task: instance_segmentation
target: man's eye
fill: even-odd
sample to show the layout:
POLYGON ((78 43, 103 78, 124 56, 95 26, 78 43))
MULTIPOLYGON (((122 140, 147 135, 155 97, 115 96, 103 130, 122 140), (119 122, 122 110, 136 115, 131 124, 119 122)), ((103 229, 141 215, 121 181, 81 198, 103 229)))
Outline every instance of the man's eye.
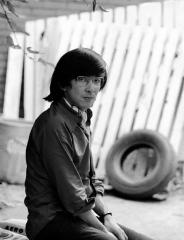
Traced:
POLYGON ((83 76, 78 76, 77 80, 83 82, 87 81, 85 80, 87 79, 83 76))
POLYGON ((96 83, 100 83, 101 81, 101 79, 94 79, 95 84, 96 83))

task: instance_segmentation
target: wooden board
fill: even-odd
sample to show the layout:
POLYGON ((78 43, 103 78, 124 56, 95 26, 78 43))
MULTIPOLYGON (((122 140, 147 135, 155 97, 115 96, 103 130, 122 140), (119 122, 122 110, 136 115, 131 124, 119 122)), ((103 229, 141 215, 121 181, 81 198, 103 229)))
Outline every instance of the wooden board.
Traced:
POLYGON ((170 136, 171 129, 173 124, 173 120, 175 116, 175 111, 177 107, 178 95, 179 97, 180 90, 182 86, 182 78, 184 74, 184 65, 183 67, 184 59, 184 45, 183 41, 182 41, 177 52, 178 52, 178 57, 174 60, 173 73, 172 77, 171 78, 170 83, 168 87, 168 93, 165 100, 166 101, 165 108, 164 108, 161 120, 159 127, 159 132, 160 132, 164 135, 169 138, 170 136))
MULTIPOLYGON (((95 37, 92 46, 92 50, 96 51, 97 53, 102 54, 104 43, 105 45, 107 30, 108 32, 108 25, 105 23, 99 23, 101 24, 97 24, 95 37)), ((91 127, 92 131, 93 131, 97 119, 98 113, 100 106, 100 102, 102 94, 102 91, 101 91, 98 96, 96 101, 92 109, 93 111, 93 115, 91 127)))
POLYGON ((152 106, 148 120, 147 124, 147 128, 155 130, 157 130, 159 125, 160 119, 161 113, 162 115, 162 110, 164 106, 164 98, 170 77, 173 60, 178 43, 179 38, 179 34, 177 30, 175 28, 174 30, 170 32, 170 34, 168 42, 166 46, 165 56, 163 60, 163 64, 162 64, 158 78, 158 82, 157 87, 155 91, 154 98, 152 106))
MULTIPOLYGON (((46 96, 50 93, 50 83, 54 68, 58 60, 58 57, 60 58, 62 56, 58 56, 58 52, 58 47, 60 43, 65 24, 68 18, 64 17, 59 17, 57 18, 50 18, 46 20, 45 27, 45 31, 43 39, 42 49, 43 53, 41 56, 46 63, 43 67, 42 65, 41 68, 44 67, 44 75, 42 79, 42 92, 40 97, 42 98, 46 96)), ((45 101, 43 103, 42 111, 46 109, 50 106, 50 103, 49 103, 45 101)))
POLYGON ((79 20, 74 23, 73 21, 73 26, 74 24, 72 34, 70 37, 70 39, 69 50, 70 50, 80 47, 81 43, 82 37, 84 26, 84 22, 79 20))
POLYGON ((138 108, 139 99, 140 97, 142 84, 144 83, 144 78, 143 78, 148 64, 151 52, 152 44, 153 44, 154 32, 151 28, 147 28, 145 29, 144 30, 144 34, 139 51, 140 51, 137 62, 134 76, 130 85, 129 91, 129 95, 127 101, 126 107, 124 111, 124 116, 122 120, 119 132, 119 136, 122 136, 123 134, 128 132, 132 130, 133 126, 134 118, 136 115, 138 108))
MULTIPOLYGON (((93 132, 93 140, 94 138, 93 144, 97 145, 96 151, 98 152, 102 143, 106 127, 106 124, 108 120, 109 111, 111 107, 111 104, 112 100, 111 95, 112 93, 116 82, 111 81, 109 83, 104 90, 101 100, 101 106, 100 110, 98 114, 98 121, 95 128, 93 132)), ((103 57, 106 62, 108 66, 111 66, 111 61, 113 61, 113 56, 115 45, 117 42, 119 27, 118 25, 110 25, 109 29, 106 42, 104 48, 103 57)), ((99 155, 93 150, 94 157, 94 161, 96 161, 95 156, 99 155)))
POLYGON ((173 146, 176 153, 178 153, 180 145, 180 143, 182 139, 183 130, 184 122, 184 89, 182 85, 181 99, 180 97, 180 99, 174 122, 173 127, 171 134, 170 141, 173 146))
POLYGON ((122 7, 118 7, 114 9, 114 22, 117 23, 121 24, 121 25, 125 24, 125 9, 122 7))
MULTIPOLYGON (((123 107, 126 99, 126 95, 131 81, 131 77, 138 51, 142 34, 142 28, 139 27, 135 29, 135 30, 131 36, 130 40, 129 38, 129 43, 128 48, 125 59, 125 62, 121 73, 120 80, 119 84, 117 88, 114 101, 113 106, 111 113, 111 117, 108 121, 109 125, 113 126, 111 122, 112 116, 114 121, 113 122, 115 130, 116 128, 116 133, 118 130, 120 121, 122 117, 123 111, 123 107)), ((105 156, 103 153, 103 161, 102 159, 102 155, 99 163, 98 170, 98 174, 100 175, 104 175, 104 172, 105 156)), ((112 131, 112 129, 109 130, 112 131)))
POLYGON ((77 21, 74 17, 74 20, 72 17, 63 22, 63 27, 62 25, 60 32, 61 30, 61 37, 60 41, 58 45, 58 48, 56 56, 56 61, 58 61, 61 56, 66 53, 69 49, 70 39, 74 26, 73 22, 78 21, 78 19, 77 21))
MULTIPOLYGON (((42 92, 43 88, 43 84, 45 75, 45 67, 43 63, 36 60, 35 62, 34 69, 35 76, 34 77, 34 119, 38 117, 38 116, 43 110, 44 102, 43 97, 44 97, 42 92)), ((42 36, 42 35, 45 30, 45 21, 43 20, 37 20, 35 24, 34 34, 34 45, 35 49, 39 51, 40 53, 44 52, 44 42, 42 36)))
POLYGON ((165 44, 167 40, 167 32, 166 30, 161 28, 157 30, 152 50, 152 54, 149 65, 148 70, 144 77, 145 77, 143 93, 139 103, 138 110, 135 120, 134 124, 133 129, 141 129, 145 128, 147 120, 152 104, 154 92, 155 87, 156 89, 157 81, 157 77, 159 73, 160 66, 162 63, 162 59, 164 54, 165 44))
MULTIPOLYGON (((21 88, 23 69, 24 48, 24 34, 18 33, 16 33, 16 37, 15 43, 17 39, 17 44, 18 44, 23 48, 21 49, 15 49, 11 47, 9 48, 8 55, 8 60, 6 78, 6 82, 4 96, 3 115, 7 118, 19 118, 19 112, 20 100, 21 88)), ((15 36, 11 35, 13 39, 15 36)))
MULTIPOLYGON (((30 120, 30 121, 34 119, 34 75, 34 55, 28 53, 24 61, 24 117, 26 120, 30 120)), ((34 43, 34 21, 30 21, 26 23, 25 27, 26 33, 27 31, 30 35, 26 37, 25 42, 25 48, 26 50, 29 46, 30 47, 35 50, 34 43)))
POLYGON ((161 24, 161 3, 159 2, 153 2, 149 3, 145 3, 140 5, 139 10, 139 14, 138 18, 139 24, 143 25, 150 26, 153 28, 160 28, 161 24))
POLYGON ((138 22, 138 11, 137 6, 127 6, 125 10, 126 18, 125 20, 127 25, 132 26, 136 26, 138 22))
POLYGON ((96 26, 96 24, 92 23, 94 22, 88 21, 86 23, 85 21, 83 36, 81 42, 81 46, 84 47, 88 48, 92 48, 93 41, 94 41, 96 26))
MULTIPOLYGON (((110 115, 112 115, 107 118, 106 132, 103 141, 104 141, 100 149, 97 153, 98 154, 97 158, 101 159, 100 160, 98 168, 99 169, 98 174, 100 174, 100 170, 102 175, 105 172, 101 170, 104 169, 104 162, 108 151, 110 146, 112 145, 115 140, 116 136, 116 116, 115 114, 111 114, 114 109, 113 107, 115 95, 116 97, 117 87, 120 83, 120 74, 124 64, 126 51, 128 46, 128 42, 131 34, 131 32, 130 28, 126 27, 122 27, 119 38, 117 43, 116 48, 114 59, 109 76, 107 88, 107 94, 111 92, 112 96, 107 98, 109 98, 109 105, 106 104, 106 108, 107 107, 110 115)), ((96 143, 93 143, 93 148, 95 144, 96 143)), ((98 143, 96 147, 100 147, 98 145, 98 143)), ((96 164, 98 164, 96 158, 96 164)))

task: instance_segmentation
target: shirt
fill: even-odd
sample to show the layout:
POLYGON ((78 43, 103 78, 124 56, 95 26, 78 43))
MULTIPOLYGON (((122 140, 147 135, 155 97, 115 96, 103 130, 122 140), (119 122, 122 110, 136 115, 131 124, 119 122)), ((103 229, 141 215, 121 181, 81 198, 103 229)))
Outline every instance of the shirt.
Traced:
POLYGON ((85 125, 80 113, 73 110, 63 99, 62 102, 52 103, 49 109, 42 113, 36 120, 31 131, 26 149, 26 156, 27 168, 25 186, 26 195, 25 204, 28 209, 28 218, 26 226, 26 234, 30 240, 34 239, 41 229, 59 213, 65 211, 75 215, 89 210, 93 208, 95 203, 95 193, 103 194, 104 190, 102 182, 94 177, 95 175, 90 148, 90 135, 89 131, 90 119, 92 114, 90 109, 87 110, 88 119, 85 125))

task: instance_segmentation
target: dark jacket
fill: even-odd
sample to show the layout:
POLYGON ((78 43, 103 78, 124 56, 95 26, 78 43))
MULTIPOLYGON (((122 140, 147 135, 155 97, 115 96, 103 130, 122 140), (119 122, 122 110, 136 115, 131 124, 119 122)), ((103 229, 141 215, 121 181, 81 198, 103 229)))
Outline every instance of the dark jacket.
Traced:
POLYGON ((73 215, 81 213, 93 208, 95 203, 95 194, 99 193, 103 194, 103 186, 102 182, 95 178, 95 174, 93 166, 90 148, 90 139, 89 128, 91 112, 88 108, 88 119, 85 125, 82 122, 82 116, 69 107, 64 100, 59 103, 52 103, 50 108, 41 114, 37 119, 34 124, 30 134, 26 150, 27 171, 25 185, 26 193, 25 204, 28 209, 28 220, 26 226, 26 232, 29 239, 34 239, 41 229, 59 213, 65 211, 73 215))

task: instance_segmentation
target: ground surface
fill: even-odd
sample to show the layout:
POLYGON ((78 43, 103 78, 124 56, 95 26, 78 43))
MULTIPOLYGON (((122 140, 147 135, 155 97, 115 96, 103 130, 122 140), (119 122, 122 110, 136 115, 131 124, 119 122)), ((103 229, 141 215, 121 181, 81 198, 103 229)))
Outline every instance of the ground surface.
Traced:
MULTIPOLYGON (((184 240, 184 186, 182 185, 171 191, 169 195, 166 200, 162 201, 151 200, 147 201, 136 201, 125 199, 115 194, 111 191, 106 192, 105 201, 112 212, 115 218, 118 222, 145 234, 146 234, 155 239, 160 240, 184 240)), ((26 219, 27 211, 23 203, 24 195, 24 187, 19 185, 8 185, 4 183, 0 185, 0 221, 11 218, 17 218, 26 219)))

